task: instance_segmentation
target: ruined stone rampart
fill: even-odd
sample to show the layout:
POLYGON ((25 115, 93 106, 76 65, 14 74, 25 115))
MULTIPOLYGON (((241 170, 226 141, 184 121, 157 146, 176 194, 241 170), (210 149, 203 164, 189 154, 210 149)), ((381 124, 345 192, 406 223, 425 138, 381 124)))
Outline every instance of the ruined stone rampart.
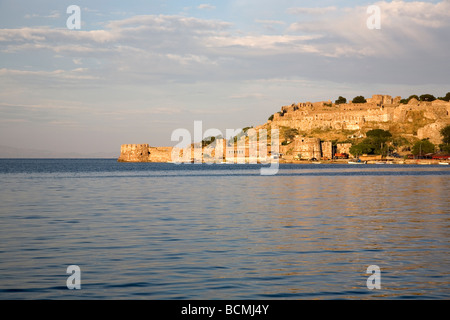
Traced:
POLYGON ((118 161, 125 162, 143 162, 148 161, 149 155, 150 154, 149 149, 149 145, 147 144, 125 144, 121 146, 121 152, 118 161))
POLYGON ((121 146, 121 152, 118 161, 123 162, 167 162, 171 160, 171 155, 172 147, 151 147, 147 144, 125 144, 121 146))
MULTIPOLYGON (((310 103, 312 102, 293 104, 289 106, 283 106, 280 112, 274 114, 273 118, 269 123, 274 125, 294 128, 306 132, 316 129, 329 130, 350 130, 359 131, 378 126, 385 129, 387 123, 412 123, 420 117, 429 122, 442 121, 446 123, 450 123, 449 113, 450 109, 450 103, 442 100, 436 100, 432 102, 428 102, 424 101, 420 102, 415 99, 411 99, 408 104, 400 104, 401 97, 397 97, 393 98, 387 95, 375 95, 371 98, 367 99, 367 103, 349 103, 336 105, 336 104, 329 102, 310 103)), ((420 131, 427 132, 429 137, 437 135, 434 129, 420 131)), ((429 128, 436 128, 439 126, 432 126, 429 128)))

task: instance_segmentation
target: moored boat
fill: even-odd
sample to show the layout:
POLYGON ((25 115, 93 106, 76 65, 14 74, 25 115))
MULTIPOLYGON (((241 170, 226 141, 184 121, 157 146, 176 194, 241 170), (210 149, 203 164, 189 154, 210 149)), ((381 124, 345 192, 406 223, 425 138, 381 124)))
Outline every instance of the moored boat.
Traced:
POLYGON ((348 161, 348 164, 365 164, 368 162, 366 161, 362 161, 359 159, 357 160, 352 160, 348 161))

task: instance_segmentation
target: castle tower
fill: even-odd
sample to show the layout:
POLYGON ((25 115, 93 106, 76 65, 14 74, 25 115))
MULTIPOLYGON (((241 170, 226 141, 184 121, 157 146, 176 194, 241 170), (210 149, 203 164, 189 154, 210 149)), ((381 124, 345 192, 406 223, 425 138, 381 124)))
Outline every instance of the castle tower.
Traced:
POLYGON ((330 141, 323 141, 325 142, 321 142, 322 156, 323 158, 328 159, 332 159, 333 157, 332 146, 332 142, 330 141))
POLYGON ((125 145, 121 145, 121 153, 119 157, 118 161, 123 162, 143 162, 148 161, 150 153, 148 144, 123 144, 125 145))
POLYGON ((294 154, 298 156, 301 160, 302 159, 308 160, 314 158, 321 159, 322 155, 321 146, 321 142, 319 138, 296 137, 294 141, 294 154))

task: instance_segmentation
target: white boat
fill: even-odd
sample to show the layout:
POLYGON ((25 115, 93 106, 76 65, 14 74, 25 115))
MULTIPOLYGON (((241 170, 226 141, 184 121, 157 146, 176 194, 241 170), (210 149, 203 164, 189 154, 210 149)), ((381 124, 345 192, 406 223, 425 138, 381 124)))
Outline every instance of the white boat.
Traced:
POLYGON ((348 164, 366 164, 366 161, 348 161, 348 164))
POLYGON ((439 162, 439 165, 449 165, 450 163, 448 162, 439 162))

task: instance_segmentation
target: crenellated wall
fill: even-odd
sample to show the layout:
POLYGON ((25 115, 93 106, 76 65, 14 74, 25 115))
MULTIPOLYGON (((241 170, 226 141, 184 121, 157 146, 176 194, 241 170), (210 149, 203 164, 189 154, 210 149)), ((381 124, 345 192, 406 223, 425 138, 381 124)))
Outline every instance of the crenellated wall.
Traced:
POLYGON ((144 162, 148 161, 149 155, 150 153, 148 144, 123 144, 125 145, 121 145, 121 152, 118 161, 123 162, 144 162))
POLYGON ((120 155, 118 159, 119 162, 166 162, 171 161, 171 155, 172 147, 151 147, 147 144, 125 144, 121 146, 121 151, 120 155))

